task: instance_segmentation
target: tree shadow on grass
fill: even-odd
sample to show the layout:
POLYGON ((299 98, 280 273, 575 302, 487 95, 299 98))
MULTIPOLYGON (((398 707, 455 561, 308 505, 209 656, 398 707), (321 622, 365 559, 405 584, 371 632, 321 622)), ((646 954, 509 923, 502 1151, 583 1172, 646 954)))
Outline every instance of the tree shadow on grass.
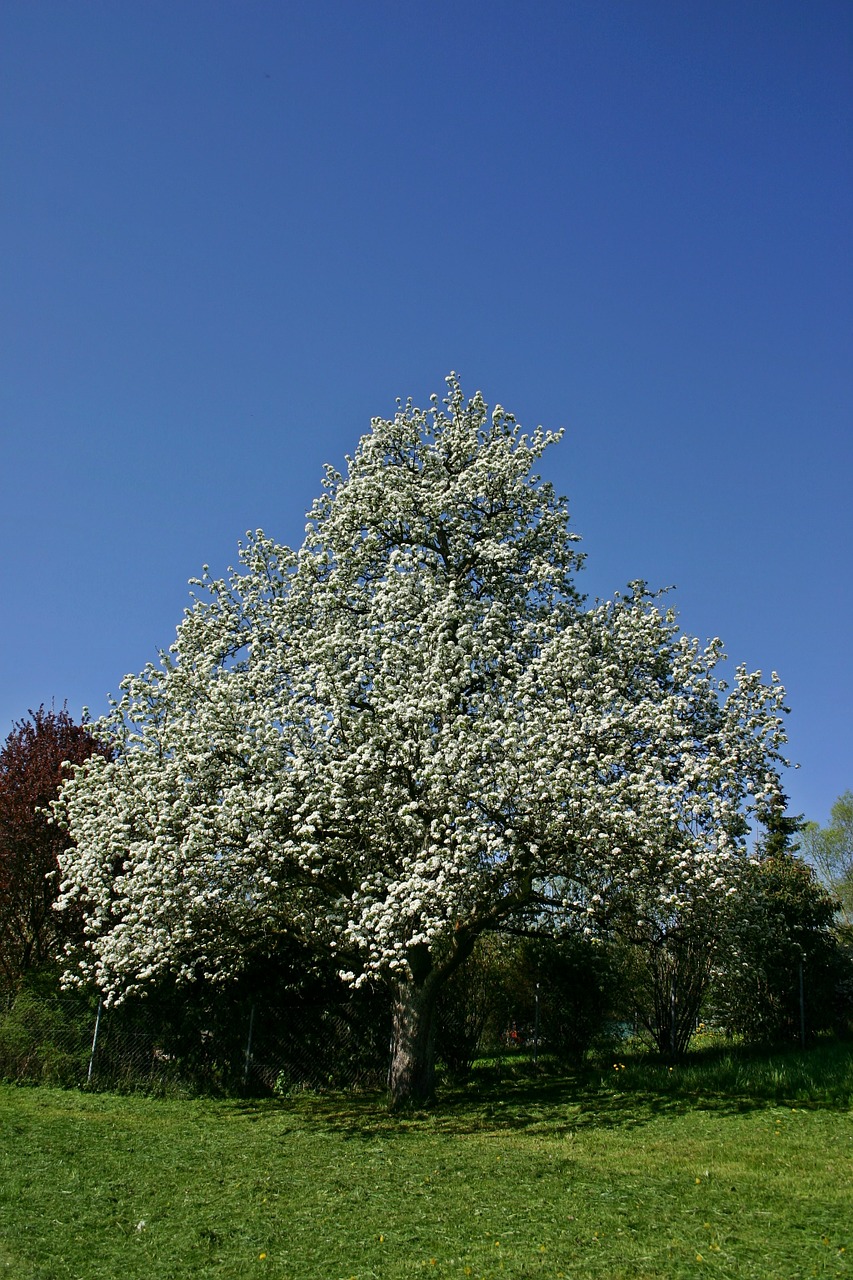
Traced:
POLYGON ((444 1083, 431 1107, 389 1112, 385 1095, 314 1094, 242 1105, 245 1111, 268 1114, 272 1110, 288 1113, 298 1126, 324 1129, 363 1140, 408 1133, 457 1135, 511 1132, 556 1137, 583 1129, 622 1129, 640 1127, 661 1117, 696 1112, 731 1115, 783 1105, 823 1110, 848 1110, 853 1096, 853 1045, 837 1044, 807 1051, 709 1049, 696 1051, 675 1068, 642 1055, 562 1071, 520 1059, 498 1059, 480 1064, 465 1084, 444 1083))
POLYGON ((288 1102, 255 1104, 264 1113, 276 1108, 286 1112, 299 1128, 325 1129, 355 1140, 373 1140, 383 1137, 439 1135, 455 1136, 515 1133, 541 1137, 562 1137, 583 1129, 624 1129, 642 1126, 659 1117, 700 1109, 724 1113, 735 1113, 767 1105, 738 1100, 692 1102, 684 1099, 657 1095, 609 1092, 599 1089, 573 1088, 564 1081, 562 1086, 512 1091, 493 1103, 475 1097, 460 1100, 440 1099, 430 1108, 390 1112, 383 1098, 317 1097, 288 1102))

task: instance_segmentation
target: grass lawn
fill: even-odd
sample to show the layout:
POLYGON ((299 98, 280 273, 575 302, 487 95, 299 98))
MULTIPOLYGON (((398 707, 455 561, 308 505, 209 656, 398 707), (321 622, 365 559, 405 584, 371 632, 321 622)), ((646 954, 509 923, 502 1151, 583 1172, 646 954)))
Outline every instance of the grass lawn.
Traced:
POLYGON ((782 1278, 853 1275, 853 1061, 849 1047, 744 1063, 723 1059, 670 1071, 633 1061, 577 1075, 536 1076, 524 1065, 482 1071, 465 1092, 447 1091, 433 1111, 391 1118, 379 1099, 306 1097, 277 1101, 171 1100, 0 1085, 0 1275, 18 1280, 165 1280, 169 1277, 262 1277, 277 1280, 393 1280, 404 1277, 676 1278, 706 1276, 782 1278))

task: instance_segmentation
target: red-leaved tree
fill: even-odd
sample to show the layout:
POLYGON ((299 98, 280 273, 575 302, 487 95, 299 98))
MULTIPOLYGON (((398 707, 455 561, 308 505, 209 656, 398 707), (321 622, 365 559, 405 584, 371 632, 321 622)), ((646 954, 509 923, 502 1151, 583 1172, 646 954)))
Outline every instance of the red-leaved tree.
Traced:
POLYGON ((85 725, 76 724, 63 706, 59 712, 41 707, 26 719, 15 723, 0 752, 0 981, 14 982, 27 971, 38 967, 54 956, 70 922, 52 910, 58 887, 55 876, 58 854, 68 846, 68 834, 49 822, 50 806, 68 772, 64 762, 81 763, 95 753, 109 755, 109 751, 94 739, 85 725))

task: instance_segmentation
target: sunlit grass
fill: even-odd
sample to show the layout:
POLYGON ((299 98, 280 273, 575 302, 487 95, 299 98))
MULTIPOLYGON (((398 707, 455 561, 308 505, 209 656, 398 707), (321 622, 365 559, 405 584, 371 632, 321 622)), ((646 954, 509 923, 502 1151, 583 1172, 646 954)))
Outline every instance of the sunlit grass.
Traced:
POLYGON ((396 1280, 403 1277, 655 1277, 720 1276, 765 1278, 851 1275, 853 1155, 849 1049, 834 1046, 803 1055, 754 1056, 714 1051, 674 1071, 642 1057, 621 1056, 570 1075, 547 1075, 521 1059, 483 1065, 465 1089, 445 1088, 435 1109, 391 1117, 380 1098, 304 1096, 277 1102, 176 1101, 0 1087, 0 1275, 30 1280, 267 1276, 282 1280, 396 1280))

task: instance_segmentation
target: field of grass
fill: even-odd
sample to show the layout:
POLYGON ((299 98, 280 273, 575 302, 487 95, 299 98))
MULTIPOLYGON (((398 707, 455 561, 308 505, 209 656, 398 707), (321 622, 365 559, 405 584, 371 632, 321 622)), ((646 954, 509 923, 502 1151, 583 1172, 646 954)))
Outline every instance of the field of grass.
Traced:
POLYGON ((850 1048, 831 1046, 805 1054, 747 1057, 711 1053, 673 1071, 635 1058, 559 1077, 538 1074, 522 1062, 483 1066, 465 1090, 445 1090, 434 1110, 390 1117, 380 1098, 303 1096, 279 1101, 174 1100, 0 1085, 0 1275, 15 1280, 157 1280, 197 1277, 285 1280, 401 1280, 405 1277, 604 1278, 754 1277, 766 1280, 853 1275, 853 1060, 850 1048))

